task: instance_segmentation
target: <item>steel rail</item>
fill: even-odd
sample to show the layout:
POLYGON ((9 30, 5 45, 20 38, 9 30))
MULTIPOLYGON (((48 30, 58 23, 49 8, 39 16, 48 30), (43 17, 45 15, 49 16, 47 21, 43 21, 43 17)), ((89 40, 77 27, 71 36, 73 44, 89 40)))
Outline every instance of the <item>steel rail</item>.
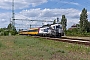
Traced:
POLYGON ((36 36, 32 36, 38 38, 42 38, 50 40, 58 41, 71 43, 81 44, 85 45, 89 45, 90 47, 90 40, 84 39, 72 38, 66 38, 68 37, 62 38, 64 37, 60 38, 56 38, 44 37, 36 36))

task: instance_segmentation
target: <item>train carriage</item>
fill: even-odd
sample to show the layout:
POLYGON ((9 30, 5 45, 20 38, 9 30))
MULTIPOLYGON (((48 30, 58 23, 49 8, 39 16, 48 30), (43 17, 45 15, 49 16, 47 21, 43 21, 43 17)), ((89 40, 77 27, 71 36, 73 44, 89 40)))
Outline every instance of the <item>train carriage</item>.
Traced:
POLYGON ((38 28, 32 28, 24 31, 20 31, 19 34, 22 35, 38 35, 38 28))
POLYGON ((28 30, 28 35, 38 35, 38 28, 32 28, 28 30))
POLYGON ((22 31, 21 32, 20 30, 19 35, 27 35, 28 33, 28 31, 26 30, 22 31))

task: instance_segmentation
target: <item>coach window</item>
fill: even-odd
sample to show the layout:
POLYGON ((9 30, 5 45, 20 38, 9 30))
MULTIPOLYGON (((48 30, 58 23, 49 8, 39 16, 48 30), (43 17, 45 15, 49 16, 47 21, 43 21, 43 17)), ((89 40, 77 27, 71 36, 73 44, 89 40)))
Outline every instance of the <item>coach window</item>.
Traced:
POLYGON ((29 32, 37 32, 39 30, 35 29, 37 30, 29 30, 29 32))

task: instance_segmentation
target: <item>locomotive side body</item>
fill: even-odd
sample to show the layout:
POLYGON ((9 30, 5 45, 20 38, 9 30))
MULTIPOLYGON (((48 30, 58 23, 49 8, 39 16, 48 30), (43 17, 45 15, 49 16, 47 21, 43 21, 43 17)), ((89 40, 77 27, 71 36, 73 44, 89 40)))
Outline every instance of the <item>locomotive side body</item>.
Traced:
POLYGON ((32 28, 28 30, 28 35, 38 35, 38 28, 32 28))
POLYGON ((40 27, 39 30, 39 35, 41 36, 45 36, 49 35, 49 31, 48 33, 49 27, 47 26, 45 27, 40 27))
POLYGON ((59 37, 64 36, 64 32, 62 28, 62 25, 60 24, 53 24, 55 25, 51 25, 51 35, 55 37, 59 37))

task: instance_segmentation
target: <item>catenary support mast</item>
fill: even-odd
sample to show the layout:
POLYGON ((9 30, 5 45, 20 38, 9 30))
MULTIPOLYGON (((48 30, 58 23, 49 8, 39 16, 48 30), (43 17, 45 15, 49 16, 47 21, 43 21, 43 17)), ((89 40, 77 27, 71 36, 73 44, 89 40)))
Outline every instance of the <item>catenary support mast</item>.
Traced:
MULTIPOLYGON (((11 22, 13 23, 11 23, 14 27, 15 25, 15 18, 14 7, 14 0, 12 0, 12 21, 11 22)), ((13 29, 13 28, 12 27, 12 29, 13 29)))

